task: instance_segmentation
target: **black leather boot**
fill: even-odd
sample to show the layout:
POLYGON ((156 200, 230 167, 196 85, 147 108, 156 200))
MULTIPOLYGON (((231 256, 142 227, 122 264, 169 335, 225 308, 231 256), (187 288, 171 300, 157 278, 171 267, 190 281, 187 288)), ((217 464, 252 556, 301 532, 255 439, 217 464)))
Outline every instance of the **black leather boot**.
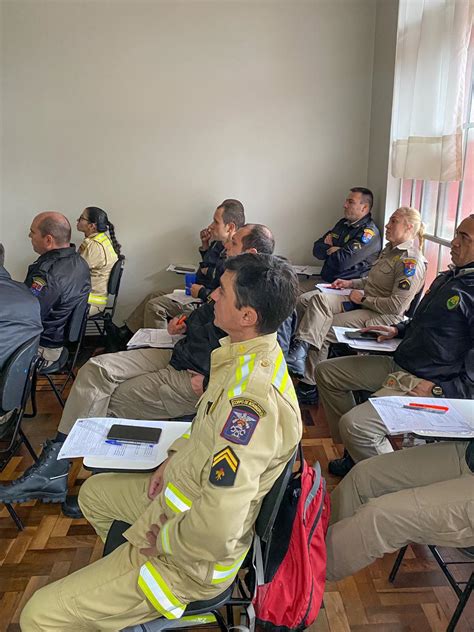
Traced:
POLYGON ((304 377, 305 373, 305 362, 310 347, 309 343, 296 339, 295 338, 290 348, 287 358, 287 364, 289 372, 295 376, 304 377))
POLYGON ((329 462, 328 466, 328 470, 333 476, 343 477, 351 470, 355 463, 350 455, 347 450, 344 450, 343 458, 335 459, 329 462))
POLYGON ((36 499, 45 502, 62 502, 66 499, 68 475, 71 463, 66 459, 57 460, 57 456, 63 444, 59 442, 54 442, 47 440, 38 461, 28 468, 20 478, 5 485, 0 486, 0 502, 8 503, 25 502, 36 499))
POLYGON ((302 405, 314 405, 318 402, 319 396, 317 386, 308 384, 301 382, 299 382, 295 389, 299 404, 302 405))

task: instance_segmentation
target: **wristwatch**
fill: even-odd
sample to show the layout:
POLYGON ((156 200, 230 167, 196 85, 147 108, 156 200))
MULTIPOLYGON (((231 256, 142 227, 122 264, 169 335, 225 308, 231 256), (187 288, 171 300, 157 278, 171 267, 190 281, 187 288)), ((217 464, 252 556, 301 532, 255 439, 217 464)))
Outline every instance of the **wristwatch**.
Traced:
POLYGON ((364 303, 365 299, 366 301, 366 296, 363 296, 361 299, 361 303, 364 303))
POLYGON ((431 391, 433 396, 436 397, 442 397, 443 395, 443 391, 442 387, 436 385, 432 387, 431 391))

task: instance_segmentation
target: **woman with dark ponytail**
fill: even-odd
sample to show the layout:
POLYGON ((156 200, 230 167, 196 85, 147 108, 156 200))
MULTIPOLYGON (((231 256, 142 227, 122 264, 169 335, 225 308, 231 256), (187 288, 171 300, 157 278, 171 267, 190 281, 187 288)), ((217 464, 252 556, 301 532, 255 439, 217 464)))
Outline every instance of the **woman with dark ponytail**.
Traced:
POLYGON ((98 207, 86 207, 77 221, 77 230, 85 234, 85 238, 79 247, 78 251, 88 264, 90 269, 92 289, 89 295, 90 315, 98 314, 106 307, 108 295, 107 290, 109 277, 113 266, 118 259, 122 258, 121 247, 116 238, 114 226, 109 220, 106 212, 98 207))

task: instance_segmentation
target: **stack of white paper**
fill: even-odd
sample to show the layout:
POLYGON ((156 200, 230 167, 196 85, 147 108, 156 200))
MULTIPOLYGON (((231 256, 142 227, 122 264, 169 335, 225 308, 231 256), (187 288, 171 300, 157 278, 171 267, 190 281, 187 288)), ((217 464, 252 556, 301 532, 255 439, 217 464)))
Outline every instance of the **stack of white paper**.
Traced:
POLYGON ((174 272, 178 274, 180 274, 195 273, 197 270, 197 266, 193 264, 169 264, 167 268, 166 267, 166 271, 174 272))
MULTIPOLYGON (((316 284, 315 287, 324 293, 333 294, 344 296, 348 296, 352 291, 352 288, 343 289, 339 289, 333 288, 328 284, 316 284)), ((360 291, 363 295, 363 290, 357 290, 360 291)))
POLYGON ((164 295, 169 298, 175 302, 183 305, 187 305, 193 303, 202 303, 201 299, 197 298, 193 298, 192 296, 186 294, 184 289, 175 289, 172 293, 164 295))
POLYGON ((460 438, 465 440, 474 438, 474 402, 470 400, 464 400, 433 398, 424 398, 408 396, 374 397, 369 400, 376 410, 390 434, 398 434, 406 432, 411 432, 427 436, 460 438), (429 407, 424 409, 411 410, 408 405, 414 403, 429 407), (429 410, 430 406, 447 408, 447 412, 441 413, 433 412, 436 408, 429 410))
POLYGON ((166 329, 156 329, 142 328, 144 329, 139 329, 129 341, 126 348, 131 349, 147 347, 172 349, 178 341, 184 337, 183 335, 170 335, 166 329))
POLYGON ((293 265, 293 268, 296 274, 300 275, 311 276, 319 276, 321 272, 322 266, 293 265))
POLYGON ((373 340, 358 340, 350 339, 345 336, 345 332, 357 331, 361 328, 351 328, 334 326, 333 328, 338 342, 347 344, 352 348, 359 350, 374 351, 381 351, 392 352, 396 350, 402 339, 396 338, 380 342, 373 340))

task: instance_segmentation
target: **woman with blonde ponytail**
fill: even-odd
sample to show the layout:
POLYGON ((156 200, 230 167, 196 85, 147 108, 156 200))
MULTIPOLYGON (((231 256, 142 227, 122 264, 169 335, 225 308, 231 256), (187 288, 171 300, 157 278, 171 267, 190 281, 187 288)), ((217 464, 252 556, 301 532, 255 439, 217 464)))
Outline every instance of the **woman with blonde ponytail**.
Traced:
POLYGON ((89 266, 91 275, 91 292, 89 296, 90 312, 91 316, 103 311, 107 304, 108 294, 107 290, 109 277, 114 264, 121 255, 121 247, 116 238, 114 225, 109 220, 106 212, 98 207, 86 207, 77 221, 77 230, 84 233, 85 237, 78 250, 79 254, 85 259, 89 266))
POLYGON ((421 251, 423 240, 424 228, 419 211, 410 207, 401 207, 394 212, 386 224, 386 237, 388 242, 366 278, 347 280, 337 279, 331 286, 337 289, 353 289, 348 296, 318 292, 312 296, 302 316, 287 363, 290 370, 295 375, 304 376, 304 384, 298 385, 297 392, 303 403, 311 402, 317 395, 315 385, 315 375, 316 365, 327 357, 329 345, 336 342, 333 326, 352 327, 368 327, 376 325, 390 325, 400 322, 409 308, 413 300, 423 287, 426 273, 426 262, 421 251))

